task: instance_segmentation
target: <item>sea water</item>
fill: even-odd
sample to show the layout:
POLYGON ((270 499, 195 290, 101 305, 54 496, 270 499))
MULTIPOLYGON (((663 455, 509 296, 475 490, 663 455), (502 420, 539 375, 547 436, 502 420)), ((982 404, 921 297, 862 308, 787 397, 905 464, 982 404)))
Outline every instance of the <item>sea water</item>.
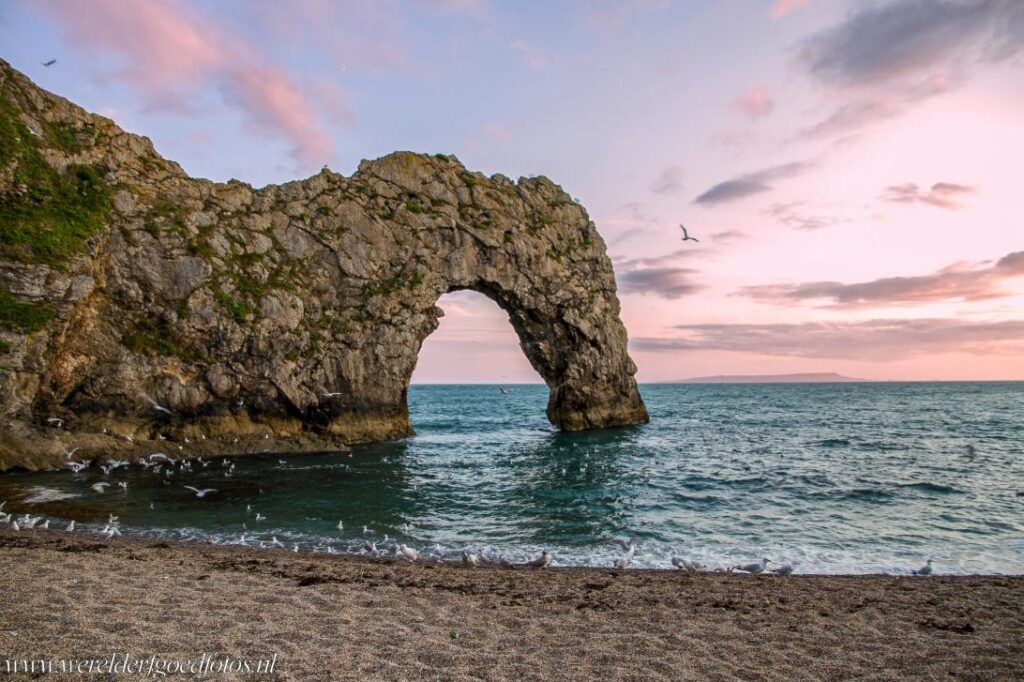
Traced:
POLYGON ((21 511, 77 520, 79 529, 99 530, 109 514, 119 515, 125 535, 225 543, 269 544, 271 538, 306 551, 359 552, 365 540, 391 549, 395 540, 425 551, 438 544, 455 559, 461 550, 486 548, 522 561, 547 548, 557 564, 610 566, 621 554, 611 537, 638 537, 632 567, 668 567, 672 554, 720 567, 767 557, 777 564, 795 562, 799 573, 901 573, 933 559, 936 573, 1024 573, 1024 382, 956 383, 641 385, 652 420, 648 425, 579 433, 560 433, 543 416, 549 391, 541 385, 473 385, 420 385, 409 388, 410 414, 418 435, 401 441, 353 447, 352 452, 293 456, 266 454, 235 458, 232 473, 219 460, 167 477, 134 467, 105 476, 94 466, 83 472, 13 474, 0 477, 0 499, 21 511), (99 480, 127 481, 127 491, 114 486, 101 494, 89 487, 99 480), (184 485, 217 490, 200 500, 184 485))

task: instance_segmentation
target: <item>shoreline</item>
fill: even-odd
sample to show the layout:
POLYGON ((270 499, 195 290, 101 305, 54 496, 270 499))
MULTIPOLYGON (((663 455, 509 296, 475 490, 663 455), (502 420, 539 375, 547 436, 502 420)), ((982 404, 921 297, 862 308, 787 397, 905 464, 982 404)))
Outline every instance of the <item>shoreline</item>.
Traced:
POLYGON ((955 676, 983 680, 1020 679, 1024 674, 1023 576, 741 576, 652 569, 471 567, 455 564, 401 563, 394 560, 193 543, 151 542, 133 538, 100 539, 86 533, 0 530, 0 615, 0 649, 10 658, 84 658, 117 652, 195 658, 206 652, 253 658, 278 655, 274 676, 260 679, 594 679, 828 679, 856 676, 873 679, 916 679, 955 676))

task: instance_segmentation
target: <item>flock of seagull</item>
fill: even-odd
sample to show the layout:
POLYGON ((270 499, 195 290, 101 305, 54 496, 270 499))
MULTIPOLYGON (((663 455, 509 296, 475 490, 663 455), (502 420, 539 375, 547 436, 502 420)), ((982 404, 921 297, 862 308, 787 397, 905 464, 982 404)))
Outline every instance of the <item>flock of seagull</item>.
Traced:
MULTIPOLYGON (((706 567, 697 561, 673 555, 669 558, 671 566, 689 573, 737 573, 755 575, 767 572, 778 575, 788 575, 794 572, 796 562, 782 564, 769 569, 770 559, 766 558, 753 562, 713 567, 706 567)), ((378 558, 389 557, 408 562, 421 561, 443 562, 449 560, 449 554, 437 543, 424 555, 418 550, 392 540, 385 534, 380 544, 367 540, 363 542, 362 551, 365 555, 378 558), (391 550, 386 549, 390 541, 391 550)), ((188 459, 182 456, 175 458, 162 451, 136 460, 135 464, 161 477, 165 485, 171 485, 175 474, 194 472, 194 465, 203 471, 216 462, 199 457, 188 459)), ((521 566, 541 568, 549 566, 555 557, 546 549, 535 558, 516 565, 505 555, 483 549, 475 550, 465 549, 455 559, 469 566, 491 565, 504 567, 521 566)), ((25 514, 18 518, 2 511, 6 502, 0 502, 0 523, 15 531, 50 528, 50 520, 25 514)), ((627 538, 612 538, 611 542, 622 550, 622 554, 612 561, 613 568, 625 569, 630 566, 637 551, 639 540, 636 536, 627 538)), ((91 467, 94 462, 71 460, 79 448, 66 451, 67 468, 78 475, 91 467)), ((131 467, 131 461, 112 459, 96 466, 106 477, 119 469, 131 467)), ((118 517, 111 514, 98 535, 107 538, 121 536, 118 517)), ((99 481, 90 486, 96 493, 105 494, 112 485, 127 493, 128 481, 99 481)), ((181 485, 199 500, 217 492, 217 488, 200 488, 190 485, 181 485)), ((225 457, 218 464, 225 478, 231 478, 236 465, 225 457)), ((285 544, 272 535, 270 542, 260 540, 257 546, 265 548, 285 548, 285 544)), ((933 561, 929 558, 925 565, 911 571, 912 575, 931 575, 933 561)), ((333 554, 338 553, 328 544, 313 549, 333 554)), ((268 519, 265 515, 255 511, 254 519, 258 524, 268 519)), ((236 544, 250 547, 244 532, 236 544)), ((63 530, 75 532, 75 521, 71 520, 63 530)), ((776 488, 786 481, 784 476, 770 484, 776 488)), ((167 409, 151 400, 155 410, 167 409)), ((336 528, 343 532, 345 523, 338 521, 336 528)), ((247 516, 253 513, 251 505, 246 505, 247 516)), ((373 534, 371 530, 364 525, 363 534, 373 534)), ((299 545, 292 543, 292 551, 299 552, 299 545)), ((974 456, 973 447, 968 447, 968 456, 974 456)), ((248 526, 243 522, 243 530, 248 531, 248 526)))

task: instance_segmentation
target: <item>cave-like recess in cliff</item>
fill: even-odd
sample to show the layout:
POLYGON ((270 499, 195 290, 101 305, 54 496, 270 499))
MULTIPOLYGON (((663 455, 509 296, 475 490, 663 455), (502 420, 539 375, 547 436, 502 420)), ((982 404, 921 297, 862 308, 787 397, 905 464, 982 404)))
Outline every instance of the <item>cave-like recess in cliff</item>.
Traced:
POLYGON ((454 155, 397 152, 361 163, 351 177, 325 170, 307 179, 262 188, 190 178, 178 165, 159 156, 150 142, 41 89, 0 61, 0 120, 6 135, 0 151, 0 192, 21 222, 0 225, 0 288, 2 360, 0 370, 0 467, 62 465, 65 450, 77 446, 80 458, 148 454, 167 440, 188 441, 193 452, 332 449, 336 445, 410 436, 407 390, 422 342, 438 327, 438 298, 464 288, 487 295, 507 313, 526 356, 550 389, 546 415, 559 429, 578 430, 642 423, 649 419, 635 381, 612 268, 603 240, 583 207, 547 177, 511 178, 468 171, 454 155))

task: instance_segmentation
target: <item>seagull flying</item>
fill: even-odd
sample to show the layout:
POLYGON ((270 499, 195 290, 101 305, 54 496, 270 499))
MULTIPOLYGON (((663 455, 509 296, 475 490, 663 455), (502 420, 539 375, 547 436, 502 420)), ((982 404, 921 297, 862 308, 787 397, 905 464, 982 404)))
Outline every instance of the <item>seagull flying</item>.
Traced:
POLYGON ((65 452, 66 459, 70 459, 74 454, 76 452, 81 448, 77 447, 73 449, 65 452))
POLYGON ((629 538, 612 538, 612 542, 619 546, 623 551, 630 552, 635 549, 638 542, 637 538, 634 536, 629 538))
POLYGON ((189 489, 195 492, 197 498, 201 498, 205 497, 209 493, 216 492, 216 489, 198 489, 194 487, 190 486, 183 486, 184 488, 189 489))
POLYGON ((683 241, 690 241, 699 242, 699 240, 690 236, 689 235, 687 230, 684 225, 680 224, 679 226, 684 234, 683 241))
POLYGON ((54 65, 57 61, 58 60, 54 58, 41 63, 45 67, 50 67, 54 65))
POLYGON ((101 493, 105 492, 105 488, 111 484, 108 482, 99 482, 92 485, 91 488, 96 491, 101 493))
POLYGON ((322 386, 319 387, 324 397, 329 398, 337 397, 343 395, 341 392, 331 392, 322 386))
POLYGON ((153 408, 158 411, 165 413, 169 415, 173 414, 171 410, 152 399, 147 396, 147 399, 153 408))

